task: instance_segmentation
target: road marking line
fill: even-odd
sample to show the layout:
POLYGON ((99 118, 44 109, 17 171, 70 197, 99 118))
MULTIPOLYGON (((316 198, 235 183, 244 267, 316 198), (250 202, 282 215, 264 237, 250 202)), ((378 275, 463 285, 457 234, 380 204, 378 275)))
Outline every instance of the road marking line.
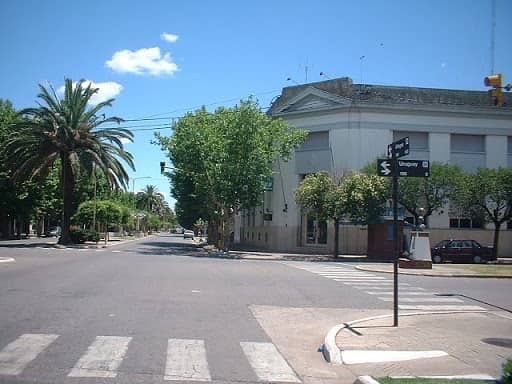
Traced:
MULTIPOLYGON (((361 289, 367 289, 369 285, 370 286, 375 286, 375 288, 380 289, 382 288, 376 286, 381 286, 384 288, 388 288, 394 283, 391 281, 376 281, 372 283, 373 282, 359 282, 355 281, 353 282, 345 282, 345 284, 353 286, 354 288, 361 289)), ((399 283, 398 286, 405 287, 407 287, 407 289, 411 289, 410 284, 406 283, 399 283)), ((415 288, 413 289, 418 289, 423 290, 422 288, 415 288)))
POLYGON ((68 375, 68 377, 90 377, 113 378, 117 376, 117 370, 121 363, 127 350, 132 337, 104 336, 97 336, 95 340, 89 347, 86 353, 80 359, 68 375))
MULTIPOLYGON (((402 295, 411 296, 432 296, 435 294, 431 292, 409 292, 399 291, 399 295, 404 296, 402 295)), ((394 293, 395 292, 389 291, 385 292, 373 291, 365 291, 365 293, 372 295, 393 295, 394 293)), ((387 289, 389 288, 384 288, 387 289)))
POLYGON ((429 358, 448 356, 447 352, 441 351, 391 351, 369 350, 344 350, 340 352, 343 364, 379 363, 384 362, 393 362, 429 358))
POLYGON ((208 366, 205 345, 203 340, 183 339, 168 339, 167 357, 164 380, 169 381, 211 381, 211 377, 208 366))
POLYGON ((56 339, 58 338, 58 335, 50 334, 24 334, 17 339, 6 346, 0 353, 0 375, 17 375, 21 373, 26 366, 28 364, 33 360, 56 339))
MULTIPOLYGON (((422 298, 416 297, 418 298, 399 298, 400 303, 401 302, 408 303, 423 303, 421 302, 428 303, 428 302, 435 303, 449 303, 462 302, 464 301, 456 298, 438 298, 434 297, 428 298, 422 298)), ((379 297, 377 298, 383 301, 393 301, 393 298, 385 297, 379 297)), ((400 297, 400 292, 399 295, 400 297)))
POLYGON ((372 274, 356 273, 345 273, 347 272, 337 273, 330 272, 328 273, 322 272, 317 274, 324 276, 339 276, 358 277, 374 277, 377 276, 372 274))
POLYGON ((488 312, 485 308, 479 306, 465 305, 399 305, 399 309, 406 310, 416 310, 439 311, 481 311, 488 312))
POLYGON ((260 381, 277 382, 288 382, 301 383, 301 382, 283 357, 272 343, 256 342, 241 342, 240 344, 250 364, 254 370, 260 381))

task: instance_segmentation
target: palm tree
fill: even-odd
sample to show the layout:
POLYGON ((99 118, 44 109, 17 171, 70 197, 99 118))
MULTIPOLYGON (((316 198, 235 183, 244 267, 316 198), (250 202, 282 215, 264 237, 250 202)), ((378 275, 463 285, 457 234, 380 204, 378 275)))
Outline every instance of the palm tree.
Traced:
POLYGON ((102 126, 108 123, 119 123, 124 121, 117 117, 108 117, 99 113, 102 108, 112 106, 113 98, 93 106, 87 106, 91 99, 98 89, 85 84, 83 79, 73 85, 72 79, 65 79, 64 94, 60 99, 52 85, 47 89, 40 84, 38 97, 41 101, 38 108, 28 108, 19 112, 24 119, 15 125, 16 134, 8 139, 5 146, 5 151, 8 161, 15 165, 14 180, 24 180, 39 176, 45 177, 56 160, 60 160, 61 172, 61 183, 63 198, 62 233, 59 243, 68 245, 71 241, 69 229, 73 208, 72 198, 76 174, 83 170, 91 174, 95 168, 101 170, 106 177, 110 186, 118 188, 122 186, 126 189, 129 177, 119 158, 134 169, 133 156, 124 150, 122 139, 133 141, 133 134, 126 129, 102 126))
POLYGON ((158 213, 162 210, 166 203, 162 194, 158 190, 156 186, 152 185, 147 185, 143 191, 137 193, 137 208, 145 210, 154 213, 158 213))

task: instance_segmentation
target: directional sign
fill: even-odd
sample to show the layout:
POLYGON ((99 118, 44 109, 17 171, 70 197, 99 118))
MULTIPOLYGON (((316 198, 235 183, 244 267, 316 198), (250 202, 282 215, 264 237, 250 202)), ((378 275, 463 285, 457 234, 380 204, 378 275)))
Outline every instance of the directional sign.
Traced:
POLYGON ((398 176, 403 177, 429 177, 430 172, 429 165, 429 160, 398 160, 398 165, 397 169, 398 173, 398 176))
POLYGON ((388 177, 393 176, 393 163, 391 160, 385 159, 378 159, 377 162, 377 171, 379 176, 384 176, 388 177))
POLYGON ((405 156, 409 154, 409 137, 405 137, 388 145, 388 158, 392 158, 394 152, 395 158, 399 158, 405 156))
POLYGON ((430 171, 429 164, 429 160, 394 160, 398 162, 396 171, 395 175, 395 168, 393 164, 393 160, 387 159, 377 159, 377 172, 379 176, 390 177, 396 176, 401 177, 429 177, 430 171))

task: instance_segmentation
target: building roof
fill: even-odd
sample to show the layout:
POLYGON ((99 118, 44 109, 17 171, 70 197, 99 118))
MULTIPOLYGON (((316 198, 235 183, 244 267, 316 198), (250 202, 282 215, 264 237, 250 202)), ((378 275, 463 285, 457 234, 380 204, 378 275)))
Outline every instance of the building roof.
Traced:
POLYGON ((310 90, 316 90, 328 97, 336 97, 347 102, 341 104, 365 104, 426 106, 437 107, 470 107, 486 108, 510 112, 512 108, 512 93, 503 91, 503 106, 499 108, 493 105, 487 91, 475 91, 395 86, 390 86, 367 84, 353 84, 352 79, 347 77, 324 81, 287 87, 283 88, 281 95, 273 102, 269 112, 273 114, 286 112, 287 107, 297 101, 310 90))

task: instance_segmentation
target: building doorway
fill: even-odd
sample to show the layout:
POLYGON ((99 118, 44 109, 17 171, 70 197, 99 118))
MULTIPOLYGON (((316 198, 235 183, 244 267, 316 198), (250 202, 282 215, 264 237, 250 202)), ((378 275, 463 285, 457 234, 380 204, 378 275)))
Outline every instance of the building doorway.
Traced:
POLYGON ((306 235, 306 245, 327 245, 327 221, 323 220, 319 220, 318 221, 316 217, 312 217, 308 215, 306 219, 307 220, 306 235))

